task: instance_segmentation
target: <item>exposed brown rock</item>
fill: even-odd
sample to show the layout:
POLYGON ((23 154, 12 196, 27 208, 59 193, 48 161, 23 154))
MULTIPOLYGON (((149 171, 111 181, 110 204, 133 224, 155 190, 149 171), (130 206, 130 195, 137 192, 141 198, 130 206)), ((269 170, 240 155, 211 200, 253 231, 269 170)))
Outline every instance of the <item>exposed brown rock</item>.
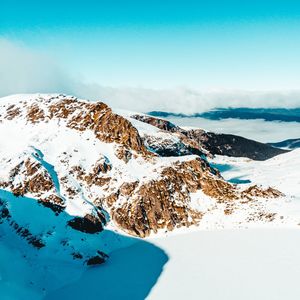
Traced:
POLYGON ((134 191, 138 185, 140 183, 137 181, 133 182, 124 182, 120 187, 119 191, 121 195, 127 196, 131 196, 134 191))
POLYGON ((37 198, 38 202, 44 206, 51 209, 57 216, 60 213, 64 210, 65 206, 64 200, 59 197, 56 193, 56 190, 53 182, 50 176, 46 170, 42 167, 41 163, 31 158, 27 158, 26 160, 21 162, 11 170, 10 175, 10 180, 5 183, 6 188, 9 188, 15 196, 24 196, 29 193, 37 198), (16 176, 20 176, 24 180, 15 184, 14 180, 16 176), (49 194, 45 197, 45 193, 49 194))
POLYGON ((102 141, 110 143, 113 142, 117 143, 136 151, 139 151, 146 154, 147 152, 143 144, 138 132, 128 120, 112 112, 112 110, 105 104, 101 102, 91 103, 81 102, 74 99, 67 99, 56 102, 50 106, 50 117, 63 118, 65 119, 71 116, 67 126, 74 129, 82 131, 89 129, 93 130, 97 138, 102 141))
POLYGON ((143 141, 146 147, 160 156, 166 157, 191 155, 193 154, 201 156, 201 155, 205 155, 200 146, 196 143, 188 138, 184 135, 180 133, 174 133, 173 135, 179 139, 169 138, 166 136, 153 136, 147 134, 143 135, 143 141))
POLYGON ((91 172, 88 174, 84 176, 84 172, 81 169, 78 173, 83 175, 81 178, 82 179, 89 185, 92 185, 103 186, 109 183, 111 179, 110 177, 105 175, 107 173, 112 169, 112 166, 103 158, 96 162, 91 172))
POLYGON ((108 207, 110 207, 117 201, 120 194, 119 192, 114 192, 116 193, 112 193, 108 196, 104 198, 106 199, 101 199, 101 203, 105 202, 108 207))
POLYGON ((58 118, 65 119, 70 115, 74 113, 77 109, 80 109, 80 104, 74 99, 64 99, 60 101, 54 103, 49 106, 50 117, 51 119, 55 117, 58 118))
POLYGON ((288 151, 273 147, 267 144, 262 143, 239 136, 228 134, 218 134, 211 132, 207 132, 200 129, 194 129, 190 130, 187 130, 185 134, 190 138, 198 142, 201 146, 212 154, 223 155, 235 157, 246 157, 255 160, 265 160, 288 151))
POLYGON ((132 158, 132 154, 130 150, 124 147, 117 146, 115 151, 115 155, 120 159, 124 161, 126 163, 132 158))
POLYGON ((116 224, 131 234, 143 237, 148 236, 153 231, 164 228, 172 231, 175 227, 188 226, 198 223, 202 216, 200 212, 192 209, 189 204, 191 200, 190 194, 201 189, 208 195, 218 199, 222 201, 235 199, 237 193, 234 186, 226 183, 220 179, 215 178, 208 171, 208 166, 201 158, 189 161, 185 161, 163 169, 160 178, 141 184, 137 188, 137 183, 131 184, 123 184, 117 195, 113 195, 116 202, 116 197, 127 197, 129 201, 124 201, 121 207, 112 208, 112 217, 116 224))
POLYGON ((212 178, 204 176, 202 180, 202 191, 207 195, 218 200, 220 202, 222 202, 234 200, 238 198, 239 194, 235 187, 229 183, 221 179, 216 179, 212 180, 212 178))
POLYGON ((262 188, 256 185, 252 185, 254 186, 251 186, 242 192, 242 197, 246 197, 244 198, 251 197, 256 197, 271 198, 275 198, 282 197, 285 195, 276 189, 269 187, 265 189, 262 188))
POLYGON ((20 115, 21 111, 19 107, 15 107, 15 105, 12 105, 7 108, 7 113, 5 117, 8 120, 12 120, 19 115, 20 115))
POLYGON ((181 128, 166 120, 150 116, 146 115, 137 114, 135 115, 131 115, 131 118, 147 123, 158 128, 162 130, 173 132, 178 132, 182 129, 181 128))
POLYGON ((37 123, 41 121, 42 120, 44 120, 45 116, 44 112, 37 104, 33 104, 28 108, 27 117, 28 120, 33 123, 37 123))
POLYGON ((271 222, 275 220, 277 214, 276 213, 272 213, 263 211, 258 211, 256 212, 251 214, 247 219, 248 222, 262 221, 265 222, 271 222))
POLYGON ((29 180, 25 180, 20 184, 16 186, 12 186, 11 190, 12 190, 13 194, 17 196, 23 196, 27 193, 35 193, 40 196, 42 192, 50 191, 54 186, 50 178, 44 174, 37 174, 29 180))

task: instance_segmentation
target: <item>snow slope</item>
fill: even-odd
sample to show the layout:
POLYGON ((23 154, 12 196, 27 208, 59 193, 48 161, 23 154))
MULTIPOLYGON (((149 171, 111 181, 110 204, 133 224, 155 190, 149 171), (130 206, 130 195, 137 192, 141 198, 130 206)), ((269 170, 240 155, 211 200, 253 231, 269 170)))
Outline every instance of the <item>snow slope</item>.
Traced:
POLYGON ((255 184, 260 184, 266 186, 271 186, 275 187, 290 197, 300 197, 300 149, 296 149, 288 153, 279 155, 268 160, 261 162, 253 161, 248 159, 219 156, 212 160, 212 163, 216 164, 221 170, 221 172, 225 179, 232 181, 247 180, 255 184))
POLYGON ((300 298, 300 287, 298 281, 300 274, 299 229, 268 229, 242 230, 206 231, 187 233, 151 241, 164 250, 170 257, 157 283, 153 288, 147 299, 186 299, 195 300, 199 299, 212 300, 267 300, 296 300, 300 298))

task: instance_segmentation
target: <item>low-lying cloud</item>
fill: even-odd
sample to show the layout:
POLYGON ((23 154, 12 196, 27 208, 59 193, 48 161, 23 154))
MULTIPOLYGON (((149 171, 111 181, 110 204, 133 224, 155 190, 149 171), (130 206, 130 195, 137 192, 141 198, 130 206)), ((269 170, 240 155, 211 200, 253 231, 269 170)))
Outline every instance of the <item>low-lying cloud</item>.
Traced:
POLYGON ((55 61, 48 56, 27 48, 21 44, 14 43, 4 39, 0 39, 0 96, 18 93, 33 93, 37 92, 44 93, 58 91, 64 91, 68 92, 72 90, 71 86, 73 85, 72 79, 68 75, 55 61))
POLYGON ((179 126, 191 128, 192 127, 197 128, 201 128, 210 131, 218 133, 223 133, 239 135, 244 137, 266 143, 271 142, 277 142, 282 141, 288 139, 296 139, 300 138, 300 122, 283 122, 275 121, 271 122, 265 121, 261 119, 251 120, 234 119, 212 120, 196 117, 180 118, 174 117, 170 117, 169 120, 179 126))
POLYGON ((22 93, 64 93, 91 100, 101 100, 116 108, 145 112, 155 110, 189 114, 206 111, 214 108, 239 107, 278 107, 291 108, 300 107, 300 90, 288 91, 271 91, 267 92, 253 91, 210 91, 202 92, 192 89, 184 87, 169 89, 133 88, 135 87, 119 88, 102 86, 101 83, 97 84, 88 84, 81 81, 79 76, 75 77, 73 76, 53 59, 46 55, 32 50, 21 44, 0 38, 0 97, 11 94, 22 93))

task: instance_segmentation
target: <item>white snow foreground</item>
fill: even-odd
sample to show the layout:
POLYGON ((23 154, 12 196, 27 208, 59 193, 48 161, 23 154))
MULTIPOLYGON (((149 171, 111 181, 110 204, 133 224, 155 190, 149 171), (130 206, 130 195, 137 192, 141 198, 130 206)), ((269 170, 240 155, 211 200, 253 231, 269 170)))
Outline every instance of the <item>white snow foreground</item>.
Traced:
POLYGON ((165 250, 169 257, 169 261, 165 266, 164 270, 157 283, 153 288, 147 299, 187 299, 196 300, 200 299, 215 300, 267 300, 300 300, 300 288, 298 280, 300 275, 300 248, 299 229, 260 229, 207 231, 201 231, 188 233, 152 240, 154 244, 165 250))

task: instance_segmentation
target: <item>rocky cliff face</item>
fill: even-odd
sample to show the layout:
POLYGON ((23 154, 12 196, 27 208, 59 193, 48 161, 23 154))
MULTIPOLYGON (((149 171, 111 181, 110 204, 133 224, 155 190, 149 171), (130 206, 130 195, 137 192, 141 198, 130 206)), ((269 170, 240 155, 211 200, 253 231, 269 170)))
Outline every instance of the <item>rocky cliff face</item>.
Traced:
POLYGON ((166 120, 160 119, 145 115, 134 114, 134 115, 130 115, 131 119, 137 120, 144 123, 149 124, 159 129, 158 133, 152 130, 150 133, 146 131, 141 128, 140 133, 142 138, 145 145, 154 152, 161 156, 169 157, 172 156, 182 156, 194 154, 200 156, 205 156, 211 154, 203 148, 201 143, 200 143, 192 137, 188 137, 186 131, 166 120))
MULTIPOLYGON (((24 212, 24 216, 19 223, 10 221, 19 217, 18 210, 10 208, 25 203, 36 203, 39 211, 48 210, 57 218, 61 218, 60 223, 67 232, 76 232, 79 236, 87 234, 103 234, 107 229, 124 232, 139 237, 145 237, 158 232, 171 231, 177 228, 200 224, 204 215, 221 207, 224 217, 234 210, 238 203, 255 203, 257 197, 281 197, 280 192, 272 189, 264 190, 258 187, 241 188, 225 181, 218 172, 210 166, 206 159, 210 154, 205 144, 201 143, 198 133, 183 130, 168 122, 145 116, 125 117, 115 113, 105 104, 101 102, 93 103, 62 95, 22 96, 16 95, 0 102, 0 135, 5 137, 5 142, 0 150, 0 192, 2 223, 5 221, 20 234, 28 237, 30 230, 25 226, 30 223, 31 213, 24 212), (209 198, 210 205, 206 206, 209 198), (23 199, 19 204, 18 199, 23 199)), ((53 230, 50 223, 42 230, 32 229, 33 243, 43 248, 51 238, 46 233, 53 230)), ((87 264, 103 261, 107 258, 102 248, 88 253, 86 260, 87 264)), ((73 258, 84 257, 73 246, 73 258)), ((59 241, 67 247, 72 244, 68 241, 59 241)))

